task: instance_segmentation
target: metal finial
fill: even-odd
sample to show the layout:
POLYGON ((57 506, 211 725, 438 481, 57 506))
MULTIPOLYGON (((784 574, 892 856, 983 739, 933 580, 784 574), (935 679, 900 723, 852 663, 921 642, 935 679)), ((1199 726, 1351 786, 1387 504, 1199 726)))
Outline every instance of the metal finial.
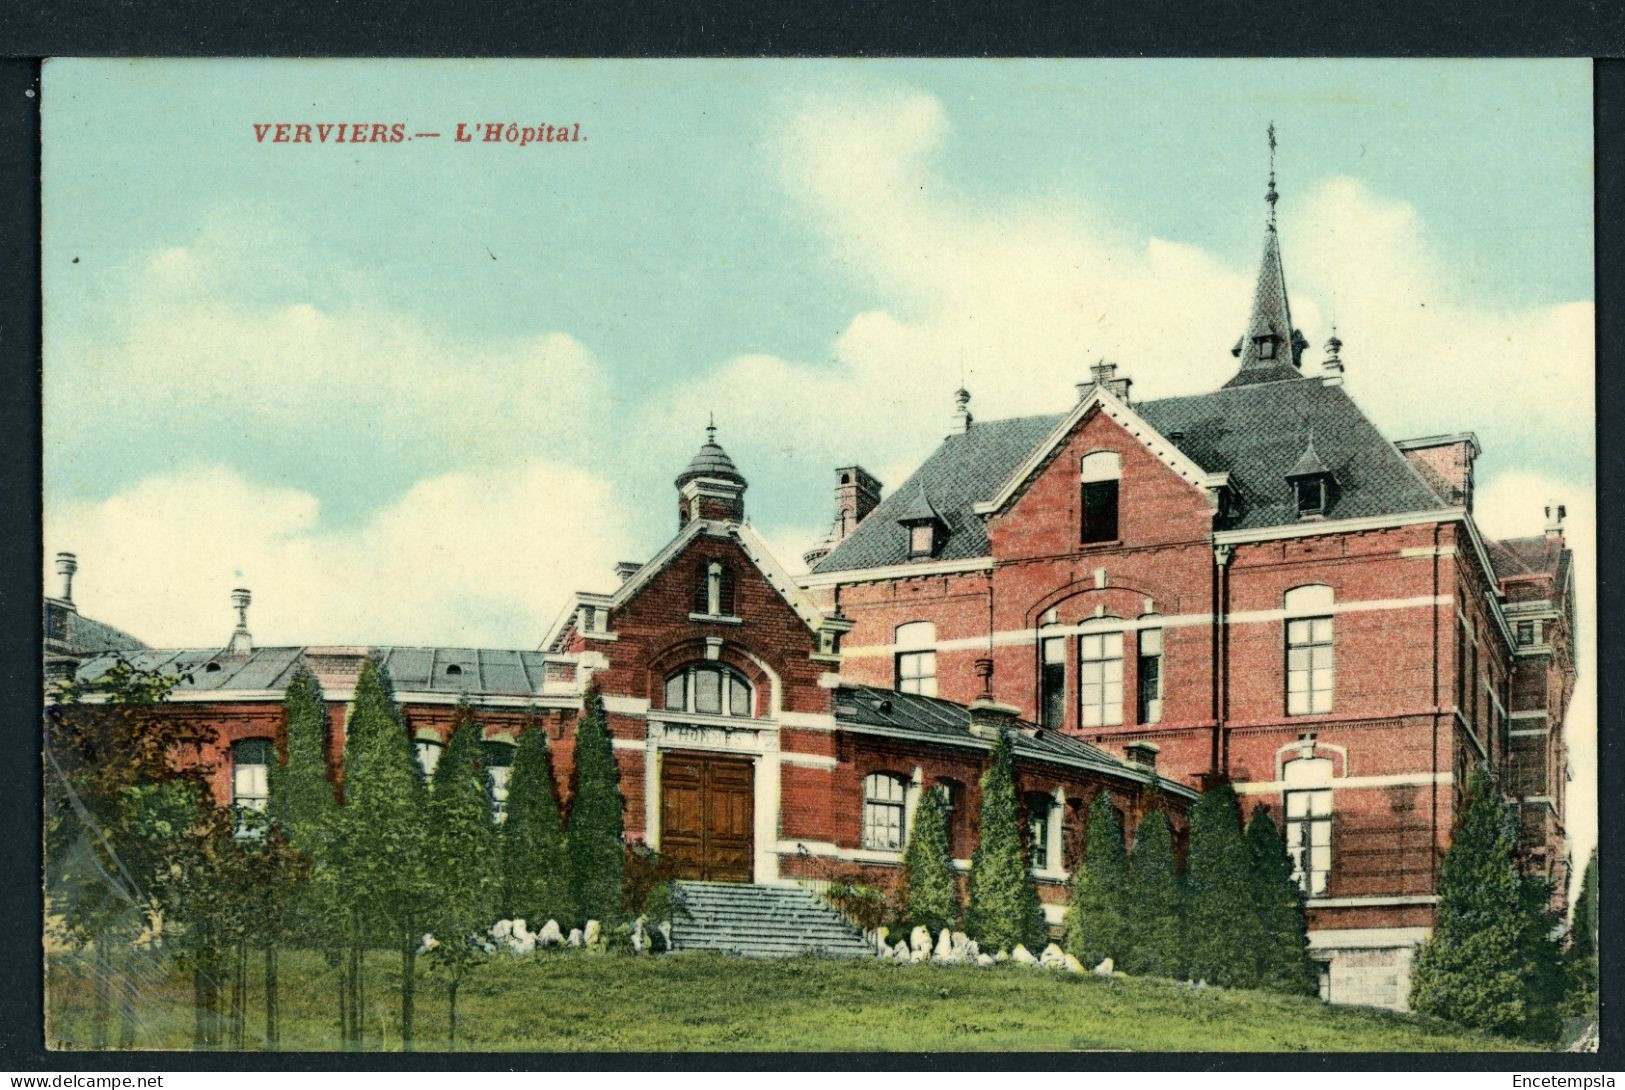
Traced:
POLYGON ((1331 330, 1331 336, 1327 343, 1327 347, 1329 351, 1329 358, 1333 360, 1338 360, 1343 343, 1338 336, 1335 321, 1331 330))
POLYGON ((714 411, 709 414, 709 421, 706 429, 708 438, 707 439, 708 444, 714 444, 715 439, 716 427, 714 419, 714 411))
POLYGON ((1275 206, 1279 196, 1276 190, 1275 171, 1275 151, 1277 144, 1275 127, 1272 120, 1267 130, 1269 153, 1269 176, 1268 189, 1266 197, 1269 207, 1269 223, 1272 228, 1275 224, 1275 206))

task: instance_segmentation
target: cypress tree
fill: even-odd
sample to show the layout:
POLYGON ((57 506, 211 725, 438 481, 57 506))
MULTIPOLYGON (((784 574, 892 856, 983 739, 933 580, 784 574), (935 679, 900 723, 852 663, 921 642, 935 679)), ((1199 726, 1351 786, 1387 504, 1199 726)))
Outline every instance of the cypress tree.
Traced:
POLYGON ((934 934, 957 925, 960 905, 949 851, 946 801, 940 786, 926 791, 917 808, 904 857, 909 922, 916 926, 924 926, 934 934))
POLYGON ((507 918, 525 918, 535 930, 551 919, 566 929, 581 922, 575 918, 570 870, 546 735, 534 718, 521 733, 510 777, 506 820, 502 828, 502 914, 507 918))
POLYGON ((1548 964, 1556 954, 1551 942, 1542 935, 1549 919, 1544 910, 1542 884, 1526 881, 1517 865, 1518 819, 1481 767, 1470 774, 1462 808, 1440 870, 1438 914, 1432 935, 1422 946, 1412 978, 1411 1006, 1417 1011, 1499 1034, 1543 1038, 1555 1033, 1548 964))
POLYGON ((1012 949, 1015 945, 1040 946, 1044 933, 1044 921, 1035 888, 1023 857, 1022 839, 1012 768, 1012 749, 1008 732, 1002 732, 991 753, 991 763, 981 778, 981 802, 978 843, 972 857, 966 925, 971 937, 988 950, 1012 949))
POLYGON ((501 889, 496 829, 492 819, 492 805, 479 759, 482 728, 465 702, 457 708, 454 729, 446 751, 435 770, 429 812, 428 858, 434 898, 427 923, 438 941, 430 956, 446 976, 451 1048, 457 1045, 457 991, 464 977, 486 959, 477 939, 495 918, 501 889))
POLYGON ((1170 826, 1164 812, 1156 808, 1141 820, 1136 831, 1128 883, 1129 923, 1130 943, 1123 963, 1127 971, 1138 974, 1179 978, 1184 972, 1184 885, 1177 871, 1170 826))
POLYGON ((1293 866, 1280 831, 1266 806, 1261 805, 1254 810, 1245 831, 1253 868, 1253 887, 1264 940, 1257 949, 1257 974, 1260 987, 1287 994, 1315 994, 1318 989, 1317 969, 1308 952, 1307 928, 1302 889, 1292 877, 1293 866))
POLYGON ((1221 783, 1204 792, 1193 807, 1186 884, 1186 942, 1189 975, 1221 986, 1246 988, 1257 985, 1255 954, 1264 937, 1256 910, 1250 852, 1242 833, 1235 792, 1228 783, 1221 783))
POLYGON ((400 951, 402 964, 401 1018, 403 1049, 411 1049, 416 959, 428 897, 424 785, 387 672, 370 655, 362 664, 347 725, 345 753, 344 804, 331 851, 340 862, 343 903, 349 908, 352 1039, 359 1043, 363 994, 362 951, 378 944, 400 951))
POLYGON ((566 844, 573 881, 577 917, 581 920, 597 919, 608 931, 621 914, 624 849, 623 838, 624 802, 619 787, 619 772, 608 731, 601 693, 594 685, 587 693, 584 711, 576 726, 574 780, 566 844))
POLYGON ((1597 956, 1599 933, 1597 906, 1598 883, 1596 848, 1592 849, 1584 872, 1579 894, 1575 899, 1570 930, 1570 944, 1565 956, 1568 980, 1564 1011, 1569 1015, 1579 1017, 1596 1017, 1598 1001, 1598 963, 1597 956))
POLYGON ((1125 961, 1130 929, 1127 908, 1129 870, 1122 831, 1106 791, 1097 792, 1089 811, 1085 859, 1075 869, 1066 923, 1066 949, 1088 967, 1110 956, 1119 965, 1125 961))

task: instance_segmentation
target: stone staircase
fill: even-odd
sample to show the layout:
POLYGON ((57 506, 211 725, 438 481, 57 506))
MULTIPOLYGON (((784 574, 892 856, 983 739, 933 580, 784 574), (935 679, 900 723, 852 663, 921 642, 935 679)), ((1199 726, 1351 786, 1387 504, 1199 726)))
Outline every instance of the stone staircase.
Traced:
POLYGON ((705 950, 759 958, 787 957, 812 952, 834 957, 873 956, 873 948, 844 916, 810 890, 804 888, 689 881, 679 883, 687 902, 690 919, 673 920, 673 946, 678 950, 705 950))

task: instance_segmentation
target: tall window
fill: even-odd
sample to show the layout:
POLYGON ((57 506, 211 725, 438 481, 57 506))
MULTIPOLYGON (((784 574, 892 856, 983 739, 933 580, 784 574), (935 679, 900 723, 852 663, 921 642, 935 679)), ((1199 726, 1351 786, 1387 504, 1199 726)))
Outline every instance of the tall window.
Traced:
POLYGON ((1310 757, 1287 762, 1284 771, 1286 786, 1284 802, 1286 821, 1286 844, 1293 864, 1294 878, 1309 896, 1320 896, 1326 893, 1332 861, 1333 792, 1330 787, 1333 763, 1328 758, 1310 757))
POLYGON ((1080 722, 1085 727, 1121 724, 1123 690, 1122 677, 1123 633, 1117 631, 1087 634, 1079 637, 1080 659, 1080 722))
POLYGON ((1141 629, 1138 635, 1137 685, 1138 695, 1138 722, 1142 724, 1152 724, 1160 722, 1162 715, 1162 695, 1163 691, 1162 670, 1163 630, 1159 628, 1141 629))
POLYGON ((426 782, 431 780, 443 752, 443 746, 438 740, 424 738, 414 740, 414 751, 422 774, 426 782))
POLYGON ((1026 796, 1026 841, 1029 867, 1034 870, 1049 870, 1052 862, 1051 837, 1055 800, 1049 795, 1041 793, 1032 793, 1026 796))
POLYGON ((242 739, 232 745, 233 809, 235 820, 235 835, 240 839, 258 839, 264 835, 269 796, 268 775, 272 752, 272 743, 266 739, 242 739))
POLYGON ((895 657, 895 687, 898 691, 933 697, 937 695, 935 644, 935 627, 931 622, 911 622, 897 627, 894 635, 895 657))
POLYGON ((1323 714, 1332 711, 1335 678, 1332 617, 1311 615, 1323 611, 1329 614, 1333 603, 1331 587, 1323 585, 1310 585, 1289 590, 1285 596, 1286 638, 1287 711, 1289 715, 1323 714))
POLYGON ((867 849, 894 851, 901 851, 905 842, 905 811, 907 791, 907 782, 902 776, 886 773, 874 773, 864 780, 863 847, 867 849))
POLYGON ((669 674, 665 682, 664 705, 667 710, 739 717, 752 717, 752 691, 748 682, 737 670, 719 663, 696 663, 669 674))
POLYGON ((1041 640, 1041 725, 1048 728, 1059 729, 1063 725, 1065 700, 1066 640, 1052 637, 1041 640))
POLYGON ((694 612, 711 616, 733 616, 735 612, 735 592, 733 574, 727 565, 714 560, 701 567, 695 586, 694 612))
POLYGON ((1118 536, 1118 520, 1120 465, 1119 455, 1113 452, 1095 452, 1085 456, 1081 462, 1081 540, 1084 544, 1116 540, 1118 536))
POLYGON ((965 786, 962 782, 946 777, 939 780, 936 790, 941 791, 945 806, 945 823, 950 858, 959 858, 966 853, 962 853, 962 839, 959 828, 965 819, 965 786))
POLYGON ((493 741, 482 742, 481 760, 486 772, 491 801, 493 822, 500 823, 505 821, 511 769, 515 747, 511 742, 493 741))

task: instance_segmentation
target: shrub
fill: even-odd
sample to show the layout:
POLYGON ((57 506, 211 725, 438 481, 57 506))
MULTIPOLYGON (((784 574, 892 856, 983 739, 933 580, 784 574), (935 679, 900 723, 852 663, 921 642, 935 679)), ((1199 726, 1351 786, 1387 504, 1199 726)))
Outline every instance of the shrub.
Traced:
POLYGON ((981 947, 990 950, 1010 949, 1017 945, 1040 946, 1046 930, 1035 888, 1024 859, 1020 822, 1013 779, 1011 742, 1008 732, 1002 732, 992 751, 990 766, 981 778, 981 804, 979 838, 972 860, 965 928, 981 947))
POLYGON ((1177 978, 1183 975, 1185 966, 1184 937, 1184 885, 1176 869, 1170 826, 1164 812, 1158 808, 1145 816, 1137 827, 1128 884, 1129 949, 1123 965, 1129 972, 1177 978))
POLYGON ((1255 809, 1245 831, 1253 868, 1253 885, 1257 910, 1264 940, 1257 949, 1257 978, 1261 987, 1282 993, 1313 995, 1318 991, 1317 969, 1309 954, 1303 892, 1293 877, 1293 866, 1280 830, 1264 804, 1255 809))
POLYGON ((1196 803, 1191 814, 1191 839, 1186 877, 1186 944, 1189 975, 1226 987, 1253 987, 1258 982, 1255 952, 1263 941, 1263 931, 1257 916, 1250 851, 1242 835, 1235 792, 1227 782, 1205 790, 1196 803))
POLYGON ((946 801, 940 787, 926 791, 917 808, 904 857, 907 918, 912 924, 925 926, 935 935, 943 929, 957 926, 960 913, 959 899, 949 850, 946 801))
POLYGON ((620 919, 622 897, 624 802, 619 786, 619 771, 608 731, 602 697, 596 686, 587 693, 584 711, 577 723, 574 771, 575 780, 566 843, 576 903, 576 917, 580 920, 598 919, 607 928, 620 919))
POLYGON ((1066 949, 1086 965, 1095 965, 1108 956, 1121 964, 1125 959, 1130 929, 1126 903, 1128 873, 1123 834, 1106 791, 1097 792, 1089 811, 1084 857, 1075 867, 1066 923, 1066 949))

